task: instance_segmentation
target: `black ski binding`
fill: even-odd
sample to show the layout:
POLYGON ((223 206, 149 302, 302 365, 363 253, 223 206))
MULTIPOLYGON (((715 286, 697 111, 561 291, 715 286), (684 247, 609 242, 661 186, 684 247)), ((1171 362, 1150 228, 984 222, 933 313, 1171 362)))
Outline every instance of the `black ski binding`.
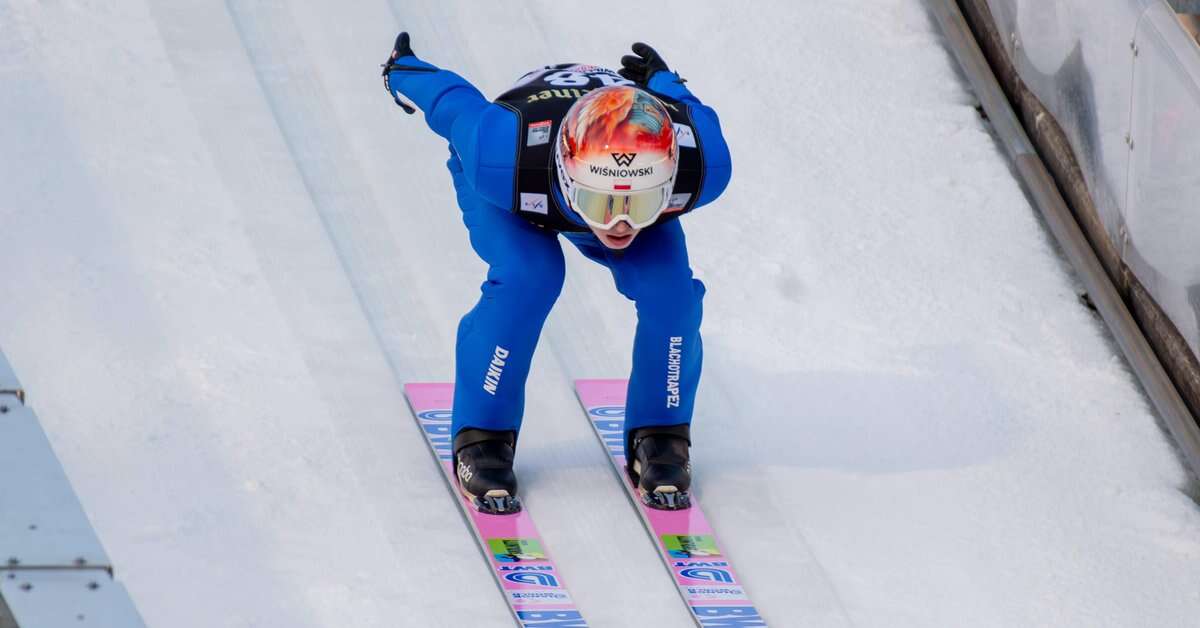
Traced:
POLYGON ((464 491, 463 492, 471 501, 473 506, 480 512, 491 515, 509 515, 519 513, 522 509, 522 504, 518 496, 509 496, 505 490, 494 490, 481 497, 472 496, 464 491))
POLYGON ((638 491, 643 504, 651 508, 662 510, 684 510, 691 507, 690 491, 677 491, 674 486, 658 487, 653 493, 647 492, 639 487, 638 491))

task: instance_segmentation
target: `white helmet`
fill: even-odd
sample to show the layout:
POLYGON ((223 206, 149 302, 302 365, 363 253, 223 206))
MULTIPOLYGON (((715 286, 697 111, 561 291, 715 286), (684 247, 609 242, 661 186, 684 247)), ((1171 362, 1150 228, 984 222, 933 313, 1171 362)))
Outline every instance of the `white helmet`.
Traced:
POLYGON ((664 104, 646 91, 630 86, 610 86, 593 90, 577 100, 567 113, 560 127, 555 156, 561 190, 568 205, 591 226, 607 230, 623 219, 637 229, 653 224, 669 204, 678 165, 678 149, 671 118, 664 104))

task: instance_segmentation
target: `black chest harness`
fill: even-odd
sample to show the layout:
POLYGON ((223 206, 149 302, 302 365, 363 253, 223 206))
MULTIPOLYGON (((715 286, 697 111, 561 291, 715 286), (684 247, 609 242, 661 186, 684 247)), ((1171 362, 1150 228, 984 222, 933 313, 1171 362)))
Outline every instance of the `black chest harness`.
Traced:
MULTIPOLYGON (((514 111, 518 118, 517 169, 511 210, 536 225, 559 232, 587 232, 588 227, 566 204, 560 193, 554 160, 554 143, 557 139, 560 123, 576 100, 593 89, 614 85, 634 85, 613 71, 602 67, 577 64, 561 64, 542 68, 527 74, 494 102, 514 111)), ((674 219, 692 209, 698 198, 704 173, 702 150, 687 105, 655 93, 666 106, 672 120, 679 149, 679 165, 669 206, 654 224, 674 219)))

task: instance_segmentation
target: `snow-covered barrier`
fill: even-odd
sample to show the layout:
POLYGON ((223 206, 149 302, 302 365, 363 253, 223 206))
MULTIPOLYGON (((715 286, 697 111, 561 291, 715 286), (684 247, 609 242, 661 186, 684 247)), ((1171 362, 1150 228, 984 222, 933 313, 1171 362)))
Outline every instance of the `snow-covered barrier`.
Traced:
MULTIPOLYGON (((1200 257, 1200 179, 1194 166, 1200 159, 1200 47, 1180 24, 1176 11, 1163 0, 1123 0, 1101 3, 1084 0, 958 0, 996 74, 1114 284, 1125 299, 1195 416, 1200 414, 1200 257)), ((1176 9, 1189 10, 1190 2, 1177 2, 1176 9)))
POLYGON ((0 628, 33 628, 67 626, 114 628, 140 628, 144 625, 125 588, 112 577, 112 564, 85 514, 34 412, 24 405, 24 392, 4 354, 0 351, 0 628))

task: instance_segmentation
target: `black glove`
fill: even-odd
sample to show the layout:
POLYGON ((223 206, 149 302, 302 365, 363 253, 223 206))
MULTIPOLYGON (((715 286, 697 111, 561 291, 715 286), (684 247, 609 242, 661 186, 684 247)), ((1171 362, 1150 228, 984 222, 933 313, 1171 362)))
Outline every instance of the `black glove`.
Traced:
POLYGON ((389 82, 389 73, 394 70, 409 69, 425 69, 423 68, 410 68, 396 64, 397 59, 416 54, 412 51, 408 32, 401 32, 397 37, 391 54, 383 66, 382 74, 384 81, 385 87, 396 103, 408 114, 413 114, 416 110, 412 104, 403 100, 391 90, 389 82))
POLYGON ((643 86, 647 84, 653 74, 659 71, 669 71, 667 64, 655 50, 645 43, 637 42, 632 45, 632 50, 636 56, 632 55, 623 56, 621 60, 622 66, 618 73, 625 78, 643 86))
POLYGON ((391 54, 386 65, 390 65, 400 58, 406 56, 415 55, 410 46, 410 35, 406 32, 400 32, 397 37, 391 54))

